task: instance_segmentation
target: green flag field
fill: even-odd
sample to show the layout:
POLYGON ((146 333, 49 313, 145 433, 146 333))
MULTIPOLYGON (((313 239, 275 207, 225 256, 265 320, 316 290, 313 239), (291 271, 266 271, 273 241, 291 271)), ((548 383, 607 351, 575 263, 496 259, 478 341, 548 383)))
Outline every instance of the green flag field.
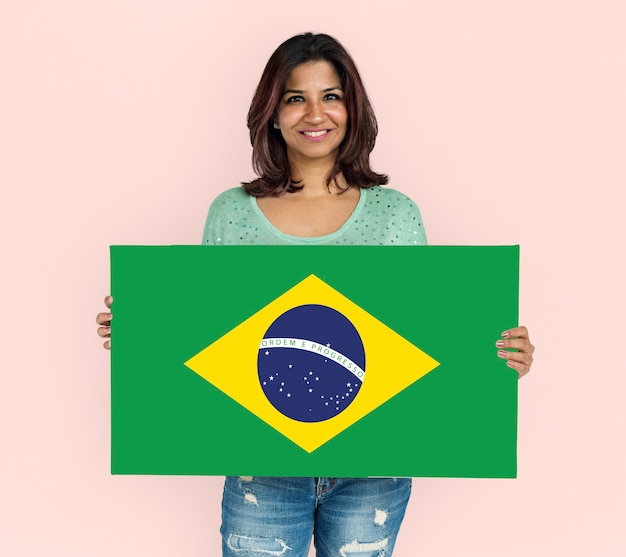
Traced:
POLYGON ((483 477, 516 477, 517 374, 496 356, 495 342, 503 330, 518 325, 519 246, 111 246, 112 337, 111 364, 112 418, 111 467, 113 474, 151 474, 358 477, 376 476, 483 477))

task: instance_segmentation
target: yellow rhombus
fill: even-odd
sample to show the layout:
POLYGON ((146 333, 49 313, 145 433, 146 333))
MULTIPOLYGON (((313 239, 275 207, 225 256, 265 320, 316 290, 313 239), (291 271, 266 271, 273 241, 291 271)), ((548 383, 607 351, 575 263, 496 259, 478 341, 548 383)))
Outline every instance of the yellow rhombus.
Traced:
POLYGON ((311 453, 438 366, 438 362, 314 275, 312 274, 187 361, 185 365, 307 452, 311 453), (366 363, 366 376, 358 396, 343 412, 325 421, 311 423, 294 420, 277 411, 264 394, 258 378, 257 361, 260 342, 268 328, 277 318, 290 309, 307 304, 320 304, 334 309, 349 319, 358 331, 365 349, 366 363))

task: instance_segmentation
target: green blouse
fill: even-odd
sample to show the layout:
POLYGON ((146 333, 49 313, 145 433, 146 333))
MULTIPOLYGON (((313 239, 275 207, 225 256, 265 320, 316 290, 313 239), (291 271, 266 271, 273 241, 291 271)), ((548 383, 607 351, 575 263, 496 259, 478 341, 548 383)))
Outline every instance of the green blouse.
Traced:
POLYGON ((400 192, 386 187, 375 186, 368 189, 361 189, 359 201, 352 214, 338 230, 330 234, 314 237, 301 237, 285 234, 272 225, 259 208, 255 197, 249 195, 240 187, 229 189, 217 196, 210 207, 204 229, 202 244, 207 245, 426 245, 426 237, 418 206, 409 198, 400 192))

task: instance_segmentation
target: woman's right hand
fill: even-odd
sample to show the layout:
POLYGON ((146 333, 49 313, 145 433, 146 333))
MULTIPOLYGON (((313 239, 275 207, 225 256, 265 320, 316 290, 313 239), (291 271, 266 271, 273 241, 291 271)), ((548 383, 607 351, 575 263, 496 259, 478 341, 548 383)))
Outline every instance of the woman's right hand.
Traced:
MULTIPOLYGON (((103 338, 107 338, 107 340, 103 343, 103 347, 109 351, 111 346, 110 334, 111 330, 110 326, 110 322, 112 318, 112 314, 109 312, 105 313, 98 313, 96 317, 96 321, 99 326, 97 330, 98 335, 103 338)), ((111 304, 113 300, 112 296, 105 296, 104 302, 106 306, 110 309, 111 304)))

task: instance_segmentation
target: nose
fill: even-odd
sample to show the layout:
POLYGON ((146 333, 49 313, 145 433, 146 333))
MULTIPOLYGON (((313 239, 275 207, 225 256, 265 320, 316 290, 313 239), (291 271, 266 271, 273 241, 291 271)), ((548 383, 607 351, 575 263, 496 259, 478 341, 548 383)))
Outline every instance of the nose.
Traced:
POLYGON ((317 124, 322 122, 324 118, 323 107, 321 103, 316 101, 310 101, 307 106, 308 110, 305 116, 306 121, 312 123, 317 124))

